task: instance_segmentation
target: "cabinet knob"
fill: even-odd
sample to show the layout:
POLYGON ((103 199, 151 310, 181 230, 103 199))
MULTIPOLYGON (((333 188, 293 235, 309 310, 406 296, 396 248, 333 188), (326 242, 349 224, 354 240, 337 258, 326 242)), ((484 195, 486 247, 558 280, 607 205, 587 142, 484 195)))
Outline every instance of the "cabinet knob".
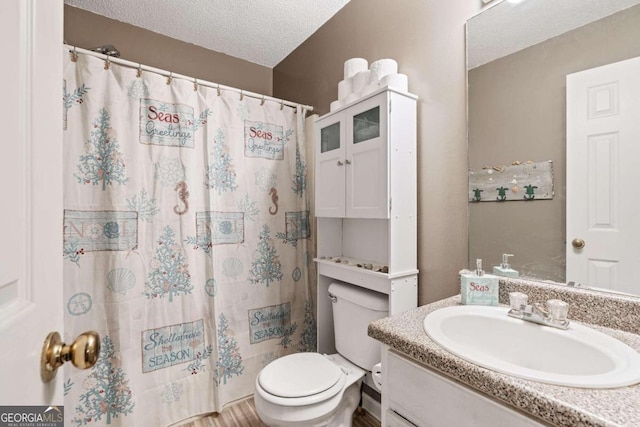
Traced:
POLYGON ((350 159, 349 161, 348 159, 344 162, 348 165, 350 165, 352 163, 350 159))
POLYGON ((343 166, 343 162, 341 161, 337 161, 337 165, 339 166, 343 166))

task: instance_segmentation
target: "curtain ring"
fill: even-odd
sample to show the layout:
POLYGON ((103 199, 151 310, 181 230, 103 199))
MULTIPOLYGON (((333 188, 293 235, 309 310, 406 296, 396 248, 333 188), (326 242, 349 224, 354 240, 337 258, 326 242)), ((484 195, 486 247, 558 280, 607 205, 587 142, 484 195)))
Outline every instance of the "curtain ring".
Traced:
POLYGON ((169 76, 167 78, 166 84, 169 85, 171 85, 173 79, 172 74, 172 72, 170 72, 169 76))
POLYGON ((70 58, 71 62, 77 62, 78 59, 78 55, 76 46, 74 46, 73 49, 74 50, 70 52, 70 58))
POLYGON ((221 93, 220 84, 217 84, 217 96, 221 96, 221 93))
POLYGON ((280 106, 280 110, 283 110, 284 106, 284 100, 281 100, 280 106))
POLYGON ((265 102, 265 97, 264 94, 261 100, 260 105, 263 106, 265 102))
POLYGON ((242 101, 244 97, 243 90, 240 90, 240 101, 242 101))
POLYGON ((110 68, 111 63, 110 62, 110 58, 111 57, 107 56, 104 62, 104 70, 109 70, 110 68))
POLYGON ((142 66, 143 65, 139 64, 136 75, 137 78, 140 78, 142 75, 142 66))
POLYGON ((194 91, 197 91, 198 89, 198 83, 197 78, 194 78, 194 91))

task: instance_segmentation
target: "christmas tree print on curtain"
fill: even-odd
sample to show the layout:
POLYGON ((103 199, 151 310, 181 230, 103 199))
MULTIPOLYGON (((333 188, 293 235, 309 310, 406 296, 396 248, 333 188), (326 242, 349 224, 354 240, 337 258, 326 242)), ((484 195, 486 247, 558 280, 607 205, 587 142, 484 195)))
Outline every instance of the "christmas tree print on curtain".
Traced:
POLYGON ((255 221, 256 216, 258 215, 260 211, 255 200, 252 200, 248 193, 244 197, 237 202, 238 211, 243 212, 245 220, 255 221))
POLYGON ((72 423, 81 426, 94 422, 101 421, 104 417, 107 425, 111 424, 112 418, 116 418, 122 415, 132 414, 135 404, 132 400, 132 396, 125 373, 122 369, 115 364, 114 349, 110 336, 105 336, 102 340, 99 358, 85 382, 88 389, 86 393, 80 395, 79 401, 80 405, 75 407, 76 417, 71 420, 72 423))
POLYGON ((307 300, 305 303, 305 309, 304 328, 300 338, 298 349, 303 352, 315 352, 317 347, 317 328, 315 320, 313 316, 311 301, 307 300))
POLYGON ((128 96, 135 99, 144 98, 149 98, 150 94, 148 87, 142 80, 136 80, 132 82, 127 86, 127 92, 128 96))
POLYGON ((249 280, 252 284, 262 283, 268 287, 273 281, 280 281, 283 276, 281 269, 281 264, 272 240, 270 237, 270 231, 268 226, 264 224, 258 238, 258 247, 254 254, 254 258, 252 262, 249 280))
POLYGON ((127 203, 130 210, 138 212, 138 218, 144 221, 151 221, 153 216, 160 212, 156 204, 156 198, 149 198, 146 190, 142 189, 139 195, 135 195, 131 198, 127 199, 127 203))
POLYGON ((297 328, 297 323, 294 323, 284 327, 283 334, 282 338, 279 343, 284 349, 288 348, 291 343, 292 342, 291 337, 295 332, 297 328))
POLYGON ((212 346, 208 345, 205 349, 203 353, 198 352, 196 355, 196 358, 193 362, 188 364, 184 370, 189 372, 193 375, 197 374, 206 370, 205 364, 203 364, 203 361, 209 358, 212 353, 212 346))
POLYGON ((233 336, 233 331, 229 330, 229 325, 226 317, 223 312, 218 319, 217 333, 218 341, 218 359, 216 362, 216 369, 214 379, 216 385, 226 384, 228 379, 235 375, 238 376, 242 374, 244 370, 242 362, 242 357, 239 352, 237 340, 233 336))
POLYGON ((163 298, 168 295, 170 303, 175 295, 185 294, 191 294, 193 287, 185 256, 180 245, 176 244, 174 239, 175 235, 174 231, 170 226, 166 226, 163 233, 157 242, 156 254, 151 262, 150 271, 147 277, 144 294, 149 298, 163 298))
POLYGON ((209 155, 209 164, 207 167, 205 179, 205 186, 209 189, 216 189, 219 195, 227 191, 233 191, 237 188, 236 177, 236 173, 233 166, 233 161, 229 153, 229 150, 225 141, 225 136, 223 130, 219 128, 213 142, 210 146, 212 151, 209 155))
POLYGON ((90 88, 85 87, 84 83, 79 87, 72 92, 67 92, 67 84, 66 80, 63 80, 63 107, 64 111, 63 122, 63 130, 67 130, 67 117, 68 111, 74 104, 74 102, 81 105, 84 101, 82 97, 88 92, 90 88))
POLYGON ((76 174, 73 175, 78 179, 78 183, 85 184, 101 185, 103 191, 106 190, 106 186, 114 183, 125 184, 127 180, 125 173, 125 163, 123 157, 123 153, 119 151, 120 147, 110 125, 111 116, 104 107, 99 112, 99 116, 93 122, 93 129, 87 142, 88 154, 80 156, 76 174))
POLYGON ((301 198, 306 190, 307 182, 307 165, 302 159, 299 146, 300 145, 296 144, 296 164, 295 173, 293 176, 292 181, 293 183, 292 190, 301 198))

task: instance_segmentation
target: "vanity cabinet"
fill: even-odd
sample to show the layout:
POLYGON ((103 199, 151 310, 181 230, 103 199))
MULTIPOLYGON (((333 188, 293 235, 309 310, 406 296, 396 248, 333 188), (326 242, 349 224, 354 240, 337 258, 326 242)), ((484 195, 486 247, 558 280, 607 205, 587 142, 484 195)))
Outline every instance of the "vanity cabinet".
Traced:
POLYGON ((416 153, 417 129, 416 96, 387 88, 383 88, 361 99, 315 120, 315 213, 317 220, 317 305, 318 351, 324 353, 335 353, 332 307, 327 288, 332 282, 339 281, 369 289, 389 296, 389 315, 413 309, 417 306, 417 163, 416 153))
POLYGON ((383 369, 382 416, 382 427, 399 427, 421 426, 438 427, 461 426, 488 427, 542 427, 547 425, 540 422, 476 391, 444 376, 383 345, 382 363, 383 369))

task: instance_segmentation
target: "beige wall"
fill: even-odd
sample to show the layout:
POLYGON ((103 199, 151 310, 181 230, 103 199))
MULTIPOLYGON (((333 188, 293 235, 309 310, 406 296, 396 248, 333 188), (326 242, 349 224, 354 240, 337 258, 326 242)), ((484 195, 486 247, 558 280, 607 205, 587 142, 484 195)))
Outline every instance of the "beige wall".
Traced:
POLYGON ((575 72, 633 57, 640 56, 640 5, 469 71, 470 168, 480 168, 486 165, 511 164, 514 160, 553 161, 555 199, 530 202, 472 203, 470 207, 470 259, 483 258, 488 270, 490 265, 500 263, 500 253, 515 253, 511 265, 522 273, 539 278, 565 282, 565 200, 566 190, 565 167, 565 140, 566 75, 575 72))
POLYGON ((200 47, 92 13, 65 5, 64 10, 64 39, 68 44, 87 49, 111 43, 121 52, 121 57, 134 62, 217 83, 266 95, 272 95, 272 69, 200 47))
POLYGON ((371 61, 383 58, 392 58, 398 61, 400 72, 409 75, 409 90, 419 96, 418 113, 418 238, 419 300, 422 304, 456 294, 459 290, 457 283, 457 272, 467 266, 467 175, 465 25, 466 20, 480 9, 481 1, 455 0, 438 2, 421 0, 390 1, 386 0, 353 0, 274 69, 274 96, 313 105, 319 115, 328 112, 329 103, 337 98, 337 84, 342 78, 344 60, 353 57, 363 57, 371 61))

